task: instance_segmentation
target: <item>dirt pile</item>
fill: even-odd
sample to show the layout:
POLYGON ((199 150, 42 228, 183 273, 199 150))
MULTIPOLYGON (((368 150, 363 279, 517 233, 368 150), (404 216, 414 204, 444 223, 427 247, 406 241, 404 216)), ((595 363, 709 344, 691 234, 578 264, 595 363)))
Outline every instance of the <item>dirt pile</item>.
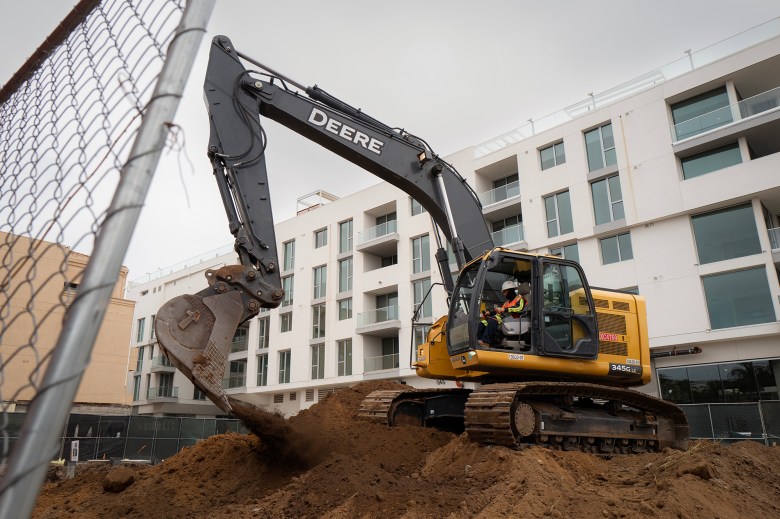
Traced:
POLYGON ((75 478, 45 484, 33 516, 37 518, 175 517, 374 518, 461 518, 530 517, 627 518, 640 517, 675 518, 780 518, 779 449, 748 442, 727 446, 706 442, 695 443, 687 453, 674 451, 606 459, 578 452, 558 452, 535 447, 520 451, 471 444, 466 436, 410 427, 389 428, 355 419, 360 401, 370 391, 398 386, 388 382, 362 384, 336 393, 287 422, 298 443, 294 447, 304 452, 305 466, 280 460, 279 452, 253 435, 230 434, 211 437, 154 467, 103 467, 84 472, 75 478), (115 482, 133 479, 124 490, 116 491, 115 482))

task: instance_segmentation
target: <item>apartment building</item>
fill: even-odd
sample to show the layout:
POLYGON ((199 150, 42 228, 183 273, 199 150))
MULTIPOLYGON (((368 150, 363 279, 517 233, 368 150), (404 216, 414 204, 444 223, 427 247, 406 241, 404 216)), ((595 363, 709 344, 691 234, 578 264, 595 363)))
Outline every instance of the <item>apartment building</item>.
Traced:
MULTIPOLYGON (((40 386, 52 351, 61 333, 63 320, 69 304, 75 296, 89 257, 56 243, 0 232, 0 249, 5 260, 3 278, 6 287, 0 307, 0 356, 3 360, 2 382, 3 406, 6 411, 25 412, 40 386)), ((73 413, 129 414, 131 400, 126 384, 129 361, 127 343, 135 303, 122 297, 127 275, 127 268, 122 266, 110 298, 103 321, 92 350, 91 359, 84 372, 73 405, 73 413)))
MULTIPOLYGON (((679 403, 777 401, 780 378, 780 288, 777 271, 780 254, 780 22, 775 21, 728 40, 496 138, 447 157, 479 195, 496 245, 575 259, 583 265, 591 285, 633 291, 646 297, 655 376, 644 390, 679 403)), ((333 390, 364 380, 387 378, 419 386, 434 386, 437 382, 416 377, 410 367, 413 345, 427 330, 411 326, 412 311, 422 302, 423 325, 446 313, 446 300, 433 259, 435 241, 429 216, 413 199, 385 182, 341 199, 329 196, 276 227, 286 297, 279 308, 262 313, 237 332, 225 381, 226 390, 292 415, 333 390)), ((148 348, 151 360, 157 352, 145 328, 155 309, 172 296, 205 288, 205 264, 173 272, 155 281, 133 285, 127 297, 137 300, 135 347, 148 348), (145 304, 151 289, 155 304, 145 304)), ((135 388, 139 412, 175 412, 198 395, 181 374, 139 366, 135 388), (160 395, 154 388, 178 386, 178 397, 160 395), (168 406, 152 405, 162 398, 168 406)), ((208 265, 236 261, 231 254, 214 258, 208 265)))

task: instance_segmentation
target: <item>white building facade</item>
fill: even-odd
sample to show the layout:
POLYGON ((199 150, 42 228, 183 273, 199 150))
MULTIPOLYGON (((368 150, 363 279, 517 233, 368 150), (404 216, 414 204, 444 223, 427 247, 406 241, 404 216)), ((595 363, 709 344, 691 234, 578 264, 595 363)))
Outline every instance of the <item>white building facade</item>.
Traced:
MULTIPOLYGON (((656 358, 653 382, 643 390, 680 403, 777 400, 780 375, 780 287, 777 270, 780 254, 780 35, 775 22, 768 35, 700 65, 691 56, 684 61, 687 71, 654 71, 631 83, 567 108, 559 123, 526 127, 447 157, 479 195, 496 244, 532 252, 560 254, 580 261, 592 286, 636 291, 647 299, 651 351, 656 358)), ((237 335, 225 386, 255 403, 276 407, 288 415, 307 407, 333 389, 376 378, 399 380, 418 386, 435 386, 437 382, 418 378, 410 368, 413 342, 426 331, 411 327, 412 313, 432 285, 431 295, 422 306, 423 324, 446 313, 446 299, 433 256, 436 246, 429 216, 407 195, 384 183, 313 208, 275 226, 286 298, 280 308, 264 312, 237 335)), ((200 399, 180 372, 160 375, 153 364, 141 366, 135 376, 140 413, 191 413, 185 407, 214 408, 200 399), (178 399, 158 396, 162 386, 178 388, 178 399)), ((229 254, 130 288, 128 298, 137 300, 135 323, 147 322, 167 298, 205 288, 204 270, 236 259, 229 254)), ((153 339, 136 333, 131 347, 153 347, 153 339)))

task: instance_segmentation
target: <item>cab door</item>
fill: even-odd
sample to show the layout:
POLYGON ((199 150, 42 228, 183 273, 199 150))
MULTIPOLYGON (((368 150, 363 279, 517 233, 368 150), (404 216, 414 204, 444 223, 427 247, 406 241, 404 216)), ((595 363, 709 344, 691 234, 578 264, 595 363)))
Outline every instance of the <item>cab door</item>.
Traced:
POLYGON ((541 314, 539 350, 542 355, 571 358, 594 359, 598 356, 598 334, 595 310, 590 290, 585 277, 579 265, 571 261, 546 259, 541 260, 541 271, 537 285, 541 285, 542 290, 538 291, 535 298, 538 304, 541 297, 541 314))

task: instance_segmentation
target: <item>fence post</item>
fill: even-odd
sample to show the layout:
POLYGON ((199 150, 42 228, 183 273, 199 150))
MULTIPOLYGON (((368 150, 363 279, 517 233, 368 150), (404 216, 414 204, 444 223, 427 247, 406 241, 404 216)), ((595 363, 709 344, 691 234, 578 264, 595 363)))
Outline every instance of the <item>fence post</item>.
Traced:
POLYGON ((711 437, 714 441, 715 438, 714 429, 714 424, 712 416, 711 408, 711 404, 705 404, 707 405, 708 413, 711 429, 711 437))
POLYGON ((155 88, 127 161, 122 169, 119 183, 95 243, 94 249, 77 294, 66 314, 61 332, 41 388, 34 398, 0 487, 0 519, 30 517, 50 461, 57 453, 57 438, 70 409, 90 354, 148 190, 168 132, 165 123, 172 121, 216 0, 189 0, 169 49, 155 88))

